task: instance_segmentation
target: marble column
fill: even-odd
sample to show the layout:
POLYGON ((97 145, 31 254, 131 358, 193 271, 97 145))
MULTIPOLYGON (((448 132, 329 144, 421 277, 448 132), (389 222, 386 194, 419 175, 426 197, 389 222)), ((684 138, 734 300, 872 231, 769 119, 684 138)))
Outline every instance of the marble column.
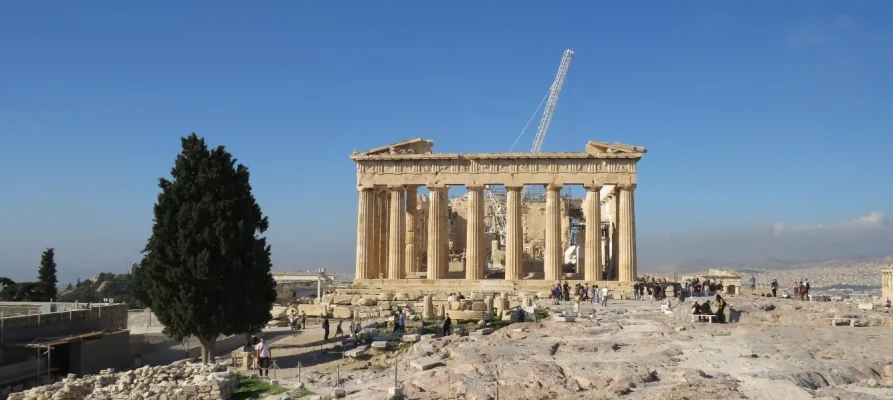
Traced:
POLYGON ((445 278, 449 270, 450 252, 451 227, 449 221, 450 215, 448 191, 448 187, 446 187, 440 192, 441 202, 441 220, 444 222, 441 224, 442 232, 442 238, 441 245, 442 249, 440 255, 441 259, 440 263, 441 269, 438 273, 440 277, 445 278))
POLYGON ((370 279, 372 267, 372 246, 374 222, 374 209, 375 203, 374 198, 375 194, 373 188, 361 188, 358 189, 359 197, 357 238, 356 255, 356 266, 355 279, 370 279))
POLYGON ((468 193, 468 205, 466 237, 465 279, 470 280, 484 279, 485 273, 485 263, 484 238, 485 234, 484 217, 484 199, 482 186, 466 186, 468 193))
POLYGON ((561 240, 561 210, 560 195, 561 185, 549 184, 546 188, 546 214, 545 223, 546 225, 544 257, 544 272, 545 280, 553 281, 561 279, 562 273, 562 258, 563 252, 561 240))
POLYGON ((516 280, 520 279, 523 271, 523 230, 521 210, 521 193, 522 187, 506 187, 506 201, 507 205, 506 218, 506 261, 505 280, 516 280))
POLYGON ((586 186, 586 197, 584 201, 585 231, 584 256, 584 280, 589 281, 597 281, 602 279, 600 272, 601 268, 602 253, 601 238, 601 212, 600 207, 601 203, 600 194, 601 186, 586 186))
POLYGON ((405 202, 406 211, 405 214, 405 233, 406 237, 405 252, 405 256, 404 263, 407 274, 418 272, 420 270, 416 231, 417 219, 417 187, 412 185, 407 185, 405 192, 406 197, 405 202))
POLYGON ((635 224, 634 195, 635 184, 618 185, 618 231, 619 281, 635 281, 637 277, 636 243, 635 224))
POLYGON ((389 186, 390 193, 389 220, 388 257, 388 279, 405 279, 404 259, 406 246, 404 237, 405 221, 404 193, 402 186, 389 186))
POLYGON ((389 232, 389 221, 390 197, 389 192, 386 188, 379 191, 378 200, 378 207, 376 219, 376 225, 378 233, 377 250, 378 259, 374 277, 377 279, 387 279, 389 232))
POLYGON ((368 245, 369 269, 367 272, 368 279, 378 279, 379 247, 380 232, 379 211, 380 199, 378 190, 374 187, 370 193, 372 200, 372 208, 370 212, 371 216, 370 228, 371 234, 368 245))
POLYGON ((436 279, 441 279, 446 268, 443 265, 443 260, 442 253, 444 249, 443 242, 447 239, 444 235, 443 225, 447 222, 443 218, 443 209, 445 205, 443 203, 444 196, 442 195, 445 188, 441 187, 429 187, 429 211, 427 236, 428 240, 427 247, 427 279, 431 280, 436 279))

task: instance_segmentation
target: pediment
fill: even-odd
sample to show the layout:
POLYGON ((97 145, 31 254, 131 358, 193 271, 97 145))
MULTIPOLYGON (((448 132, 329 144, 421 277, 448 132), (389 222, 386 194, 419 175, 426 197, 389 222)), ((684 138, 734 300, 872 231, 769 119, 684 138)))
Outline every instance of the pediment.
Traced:
POLYGON ((384 146, 377 147, 366 151, 354 151, 353 155, 362 155, 367 156, 397 154, 430 154, 433 146, 433 140, 427 140, 420 138, 415 138, 384 146))
POLYGON ((607 153, 611 154, 616 153, 643 154, 648 151, 642 146, 636 146, 615 142, 613 145, 606 142, 589 141, 586 146, 586 153, 593 155, 597 155, 601 153, 607 153))

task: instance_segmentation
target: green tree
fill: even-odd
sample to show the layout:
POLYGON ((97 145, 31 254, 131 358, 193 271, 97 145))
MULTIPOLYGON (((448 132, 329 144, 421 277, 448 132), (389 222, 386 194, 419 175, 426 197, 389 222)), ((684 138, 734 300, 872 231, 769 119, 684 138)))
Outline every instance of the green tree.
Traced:
POLYGON ((40 290, 39 301, 50 301, 57 298, 57 286, 58 282, 57 277, 57 271, 56 264, 54 260, 54 248, 48 248, 42 253, 40 265, 38 272, 38 281, 40 285, 39 292, 40 290))
POLYGON ((269 223, 256 202, 249 181, 249 170, 221 146, 210 151, 204 140, 193 134, 181 139, 182 151, 176 158, 170 180, 162 177, 159 181, 160 192, 155 205, 152 233, 144 250, 144 257, 134 277, 135 289, 141 303, 149 305, 166 328, 166 333, 178 339, 196 335, 202 346, 202 359, 206 362, 213 356, 216 339, 221 334, 255 333, 269 320, 272 304, 276 297, 275 284, 271 271, 270 248, 261 234, 267 230, 269 223))

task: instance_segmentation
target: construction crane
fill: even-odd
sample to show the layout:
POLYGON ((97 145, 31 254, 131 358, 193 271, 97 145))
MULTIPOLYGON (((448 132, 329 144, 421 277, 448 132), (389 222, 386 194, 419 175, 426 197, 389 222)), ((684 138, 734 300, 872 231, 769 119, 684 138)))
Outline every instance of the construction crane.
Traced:
MULTIPOLYGON (((566 49, 563 54, 558 71, 547 95, 546 105, 544 109, 530 153, 535 154, 540 153, 557 104, 574 52, 570 49, 566 49)), ((504 210, 500 202, 491 188, 487 187, 485 194, 493 209, 494 219, 491 231, 495 231, 498 235, 500 242, 504 244, 506 222, 506 218, 504 210)), ((526 186, 521 191, 521 198, 524 199, 526 192, 526 186)), ((539 105, 534 113, 534 116, 539 110, 539 105)), ((526 125, 521 134, 522 136, 527 127, 526 125)), ((533 118, 531 115, 528 125, 533 118)))

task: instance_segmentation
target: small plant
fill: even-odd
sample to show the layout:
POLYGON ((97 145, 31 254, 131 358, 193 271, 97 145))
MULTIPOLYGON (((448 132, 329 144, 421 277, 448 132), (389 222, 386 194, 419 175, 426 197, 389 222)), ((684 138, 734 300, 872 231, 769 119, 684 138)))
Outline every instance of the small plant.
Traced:
POLYGON ((258 399, 267 396, 281 394, 288 391, 287 389, 279 385, 270 384, 268 381, 257 378, 252 378, 242 375, 237 375, 238 383, 237 389, 234 390, 231 400, 239 400, 258 399))

